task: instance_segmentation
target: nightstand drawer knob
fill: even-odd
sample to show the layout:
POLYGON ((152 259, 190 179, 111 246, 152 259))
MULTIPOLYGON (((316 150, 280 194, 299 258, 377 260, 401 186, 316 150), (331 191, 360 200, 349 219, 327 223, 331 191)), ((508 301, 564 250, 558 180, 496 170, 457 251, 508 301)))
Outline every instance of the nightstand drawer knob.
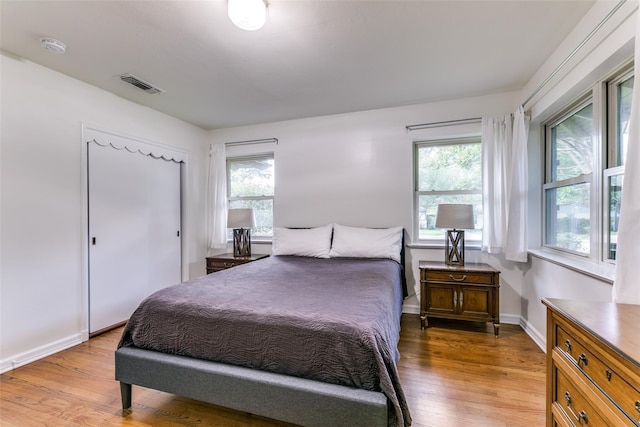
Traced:
POLYGON ((462 278, 456 278, 451 274, 448 276, 454 281, 461 282, 465 280, 466 280, 467 276, 465 275, 462 276, 462 278))
POLYGON ((225 262, 223 263, 225 268, 229 268, 234 266, 236 264, 232 262, 229 262, 231 263, 225 262))
POLYGON ((568 338, 565 342, 566 352, 570 353, 572 349, 572 345, 569 339, 568 338))

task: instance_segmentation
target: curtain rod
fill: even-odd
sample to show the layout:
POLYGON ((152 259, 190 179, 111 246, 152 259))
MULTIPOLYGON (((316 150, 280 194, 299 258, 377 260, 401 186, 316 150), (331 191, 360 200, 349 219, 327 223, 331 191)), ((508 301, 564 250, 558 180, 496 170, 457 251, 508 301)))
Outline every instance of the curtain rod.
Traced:
POLYGON ((523 107, 535 97, 539 92, 577 53, 595 34, 621 7, 627 0, 621 0, 603 19, 585 38, 553 71, 532 93, 522 104, 523 107))
POLYGON ((477 123, 481 122, 482 118, 480 117, 471 118, 454 120, 443 121, 420 124, 410 125, 405 126, 406 130, 409 131, 424 129, 435 127, 449 126, 462 124, 477 123))
POLYGON ((266 138, 264 139, 247 140, 241 141, 229 142, 225 143, 225 146, 250 145, 257 144, 269 143, 273 143, 278 144, 278 139, 276 138, 266 138))
MULTIPOLYGON (((549 82, 578 52, 604 25, 622 6, 628 0, 620 0, 617 4, 603 19, 582 41, 552 72, 529 96, 522 104, 523 107, 533 99, 549 82)), ((459 124, 473 123, 481 121, 481 118, 470 118, 468 119, 452 120, 405 126, 407 131, 432 128, 432 127, 458 125, 459 124)))

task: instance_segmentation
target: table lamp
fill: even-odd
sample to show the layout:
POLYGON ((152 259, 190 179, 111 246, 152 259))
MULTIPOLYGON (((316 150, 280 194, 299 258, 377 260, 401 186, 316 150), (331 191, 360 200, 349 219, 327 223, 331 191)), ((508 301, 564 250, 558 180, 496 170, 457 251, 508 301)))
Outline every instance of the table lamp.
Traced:
POLYGON ((445 258, 445 263, 449 265, 464 265, 464 229, 474 229, 473 205, 469 204, 440 204, 437 208, 435 227, 448 229, 446 233, 445 258))
POLYGON ((243 208, 241 209, 228 209, 227 228, 233 228, 233 251, 234 257, 247 257, 251 255, 251 247, 250 228, 255 227, 255 220, 253 208, 243 208))

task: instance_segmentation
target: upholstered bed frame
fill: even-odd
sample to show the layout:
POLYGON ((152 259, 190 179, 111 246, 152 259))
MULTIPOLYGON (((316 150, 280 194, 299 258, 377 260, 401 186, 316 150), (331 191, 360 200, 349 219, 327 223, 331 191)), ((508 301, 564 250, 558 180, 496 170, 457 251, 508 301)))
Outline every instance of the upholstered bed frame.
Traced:
POLYGON ((305 426, 387 426, 388 418, 387 398, 383 393, 358 389, 214 362, 167 354, 131 347, 122 347, 115 352, 115 366, 116 380, 120 381, 123 409, 131 408, 132 388, 133 384, 211 403, 233 409, 305 426))
MULTIPOLYGON (((120 381, 122 404, 123 409, 130 409, 132 401, 132 384, 166 392, 261 416, 310 427, 354 427, 358 426, 375 427, 388 426, 389 414, 393 409, 384 393, 355 388, 237 366, 131 347, 121 347, 115 351, 115 379, 120 381)), ((404 231, 400 254, 401 279, 404 297, 408 296, 405 269, 404 231)))

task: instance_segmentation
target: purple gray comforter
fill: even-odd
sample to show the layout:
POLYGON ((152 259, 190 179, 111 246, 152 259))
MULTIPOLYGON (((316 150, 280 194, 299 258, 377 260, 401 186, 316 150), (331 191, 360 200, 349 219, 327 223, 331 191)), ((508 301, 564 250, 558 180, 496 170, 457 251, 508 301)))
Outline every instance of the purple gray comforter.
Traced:
POLYGON ((158 291, 143 301, 127 322, 119 347, 129 346, 220 362, 370 390, 384 392, 391 404, 389 426, 410 426, 411 420, 396 368, 403 292, 399 264, 390 260, 352 259, 323 259, 282 256, 276 256, 246 264, 202 277, 158 291))

